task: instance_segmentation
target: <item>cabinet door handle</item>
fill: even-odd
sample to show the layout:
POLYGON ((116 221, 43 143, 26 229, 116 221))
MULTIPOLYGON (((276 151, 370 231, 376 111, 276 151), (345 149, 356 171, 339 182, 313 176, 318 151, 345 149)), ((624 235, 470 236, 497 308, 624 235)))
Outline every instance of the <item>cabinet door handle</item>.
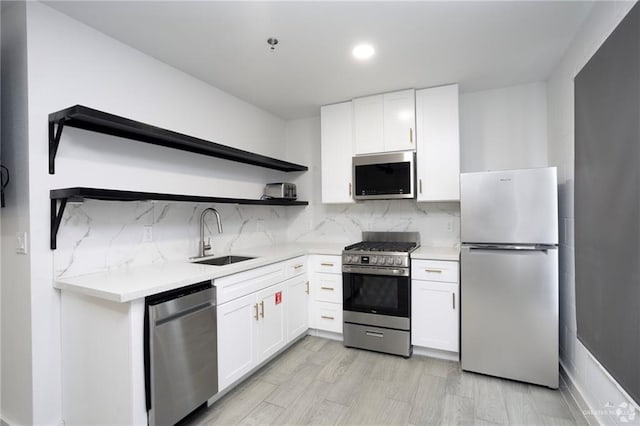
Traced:
POLYGON ((425 272, 432 273, 439 273, 437 274, 444 272, 440 269, 435 269, 427 268, 426 270, 425 268, 425 272))
POLYGON ((335 319, 334 317, 322 315, 321 318, 324 319, 334 320, 335 319))
POLYGON ((455 294, 456 293, 452 293, 452 300, 453 310, 455 310, 456 309, 455 294))
POLYGON ((409 137, 410 143, 413 143, 413 130, 411 127, 409 130, 409 137))
POLYGON ((349 196, 352 196, 352 183, 349 183, 349 196))
POLYGON ((422 179, 419 179, 419 193, 422 194, 422 179))
POLYGON ((264 318, 264 301, 262 301, 260 302, 261 310, 261 317, 264 318))
POLYGON ((309 281, 307 281, 306 284, 306 294, 309 294, 309 281))
POLYGON ((258 315, 258 305, 257 303, 254 305, 255 311, 254 317, 257 322, 259 318, 258 315))
POLYGON ((327 287, 324 286, 320 287, 322 290, 327 290, 332 291, 336 290, 332 287, 327 287))
POLYGON ((299 265, 295 265, 294 268, 294 269, 298 269, 303 267, 305 265, 301 264, 297 264, 299 265))
POLYGON ((321 263, 321 266, 332 267, 335 265, 332 263, 321 263))

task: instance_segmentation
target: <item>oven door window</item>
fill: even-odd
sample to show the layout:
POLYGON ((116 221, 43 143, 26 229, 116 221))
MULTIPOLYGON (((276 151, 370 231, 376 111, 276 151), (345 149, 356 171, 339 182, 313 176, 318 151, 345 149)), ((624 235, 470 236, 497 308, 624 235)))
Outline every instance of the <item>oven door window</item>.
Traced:
POLYGON ((401 277, 355 273, 343 273, 343 309, 350 311, 378 314, 402 317, 409 317, 409 277, 401 277))

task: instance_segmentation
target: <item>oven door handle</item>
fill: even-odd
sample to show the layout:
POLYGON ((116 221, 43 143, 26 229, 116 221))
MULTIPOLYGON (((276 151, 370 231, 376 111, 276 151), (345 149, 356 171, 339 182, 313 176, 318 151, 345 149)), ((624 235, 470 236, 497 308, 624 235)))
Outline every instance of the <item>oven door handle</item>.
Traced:
POLYGON ((342 269, 343 273, 349 273, 362 274, 375 275, 398 276, 409 277, 409 268, 389 268, 383 267, 361 266, 344 265, 342 269))

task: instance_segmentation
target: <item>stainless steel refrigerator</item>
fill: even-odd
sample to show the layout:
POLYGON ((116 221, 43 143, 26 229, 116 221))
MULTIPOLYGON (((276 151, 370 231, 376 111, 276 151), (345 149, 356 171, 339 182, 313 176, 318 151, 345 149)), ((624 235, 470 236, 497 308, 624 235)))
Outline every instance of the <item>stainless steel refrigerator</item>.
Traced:
POLYGON ((558 354, 558 205, 556 168, 538 168, 461 174, 461 365, 465 370, 557 388, 559 377, 558 354))

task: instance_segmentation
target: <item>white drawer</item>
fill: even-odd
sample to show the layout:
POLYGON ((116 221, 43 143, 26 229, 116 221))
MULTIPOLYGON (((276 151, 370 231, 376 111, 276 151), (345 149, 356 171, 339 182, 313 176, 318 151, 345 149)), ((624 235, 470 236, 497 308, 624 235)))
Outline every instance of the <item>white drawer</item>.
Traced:
POLYGON ((285 280, 285 267, 284 262, 276 263, 227 276, 213 280, 217 290, 217 303, 221 304, 265 288, 285 280))
POLYGON ((290 278, 307 273, 307 256, 301 256, 296 258, 286 261, 286 274, 287 278, 290 278))
POLYGON ((459 263, 454 261, 443 261, 421 260, 412 260, 412 264, 411 275, 412 279, 446 282, 457 283, 459 279, 459 263))
POLYGON ((332 273, 337 274, 342 274, 341 266, 341 256, 321 255, 314 255, 310 257, 310 267, 312 272, 332 273))
POLYGON ((311 297, 315 300, 342 304, 342 275, 322 273, 313 273, 311 276, 311 297))
POLYGON ((332 331, 330 332, 342 333, 343 325, 343 317, 342 304, 315 301, 312 304, 312 310, 311 327, 319 330, 332 331))

